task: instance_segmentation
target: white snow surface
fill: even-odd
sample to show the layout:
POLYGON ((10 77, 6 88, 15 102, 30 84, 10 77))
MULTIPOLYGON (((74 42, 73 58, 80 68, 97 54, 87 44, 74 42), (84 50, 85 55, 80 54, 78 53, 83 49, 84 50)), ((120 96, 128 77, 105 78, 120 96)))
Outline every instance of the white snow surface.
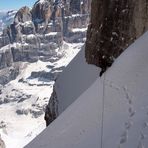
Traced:
MULTIPOLYGON (((101 78, 98 77, 83 94, 81 94, 75 102, 71 105, 53 122, 38 136, 28 145, 24 148, 91 148, 137 148, 148 148, 148 90, 148 57, 147 59, 148 51, 148 32, 141 37, 124 52, 114 63, 101 78)), ((78 91, 81 86, 78 85, 74 86, 75 80, 74 78, 68 86, 73 85, 73 92, 71 96, 78 91)), ((77 71, 83 68, 83 67, 76 68, 80 63, 77 59, 73 68, 77 71)), ((66 72, 60 77, 63 77, 63 86, 67 80, 66 72)), ((67 97, 67 93, 63 89, 63 96, 67 97)), ((94 74, 90 70, 89 75, 94 74)), ((85 77, 86 72, 84 67, 84 74, 85 77)), ((74 72, 72 76, 76 78, 75 74, 74 72)), ((67 73, 70 70, 67 66, 67 73)), ((84 83, 79 80, 79 84, 84 83)))
POLYGON ((45 2, 45 0, 38 0, 37 3, 44 4, 45 2))
POLYGON ((73 31, 71 32, 86 32, 87 30, 87 28, 75 28, 71 30, 73 31))
POLYGON ((35 137, 45 128, 44 113, 44 109, 48 102, 52 92, 54 80, 50 80, 40 79, 39 77, 35 78, 30 78, 32 72, 44 72, 49 73, 53 71, 57 73, 62 71, 61 67, 66 66, 80 50, 83 44, 82 43, 76 44, 69 44, 64 41, 63 47, 58 51, 57 58, 59 59, 53 62, 48 62, 38 61, 34 63, 30 63, 26 62, 20 63, 20 69, 21 71, 17 78, 4 86, 0 86, 1 91, 2 89, 2 94, 0 94, 0 102, 2 101, 4 103, 0 103, 0 131, 1 136, 5 143, 7 148, 21 148, 31 141, 35 137))

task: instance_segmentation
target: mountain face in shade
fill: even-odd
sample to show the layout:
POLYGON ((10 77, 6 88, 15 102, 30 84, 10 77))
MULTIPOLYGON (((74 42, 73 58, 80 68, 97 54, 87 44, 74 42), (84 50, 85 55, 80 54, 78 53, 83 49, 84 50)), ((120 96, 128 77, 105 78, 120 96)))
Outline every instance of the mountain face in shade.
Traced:
POLYGON ((6 148, 5 145, 4 141, 1 139, 1 134, 0 137, 0 148, 6 148))

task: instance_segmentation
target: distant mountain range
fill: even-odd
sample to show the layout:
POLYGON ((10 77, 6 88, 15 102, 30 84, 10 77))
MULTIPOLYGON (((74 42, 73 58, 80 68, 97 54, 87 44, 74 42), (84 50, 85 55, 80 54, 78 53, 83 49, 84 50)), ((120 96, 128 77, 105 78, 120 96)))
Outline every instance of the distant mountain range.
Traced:
POLYGON ((11 10, 9 11, 0 11, 0 32, 2 32, 2 31, 5 27, 9 25, 13 22, 15 15, 17 11, 18 10, 11 10))

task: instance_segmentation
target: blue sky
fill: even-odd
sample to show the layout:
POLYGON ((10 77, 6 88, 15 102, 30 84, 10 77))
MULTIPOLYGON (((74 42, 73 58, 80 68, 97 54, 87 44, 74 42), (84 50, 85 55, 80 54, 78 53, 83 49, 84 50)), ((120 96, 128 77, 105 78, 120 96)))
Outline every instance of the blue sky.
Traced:
POLYGON ((17 9, 21 8, 23 6, 27 6, 32 7, 32 5, 38 0, 0 0, 0 10, 4 10, 17 9))

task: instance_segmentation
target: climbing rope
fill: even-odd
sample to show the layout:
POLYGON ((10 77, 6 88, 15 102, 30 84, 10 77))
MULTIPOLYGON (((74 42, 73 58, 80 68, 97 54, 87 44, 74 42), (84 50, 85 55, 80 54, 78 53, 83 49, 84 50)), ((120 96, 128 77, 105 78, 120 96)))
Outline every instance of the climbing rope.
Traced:
POLYGON ((101 147, 99 148, 103 148, 103 141, 104 127, 104 115, 105 101, 105 74, 104 72, 103 85, 103 90, 102 103, 102 115, 101 128, 101 147))

